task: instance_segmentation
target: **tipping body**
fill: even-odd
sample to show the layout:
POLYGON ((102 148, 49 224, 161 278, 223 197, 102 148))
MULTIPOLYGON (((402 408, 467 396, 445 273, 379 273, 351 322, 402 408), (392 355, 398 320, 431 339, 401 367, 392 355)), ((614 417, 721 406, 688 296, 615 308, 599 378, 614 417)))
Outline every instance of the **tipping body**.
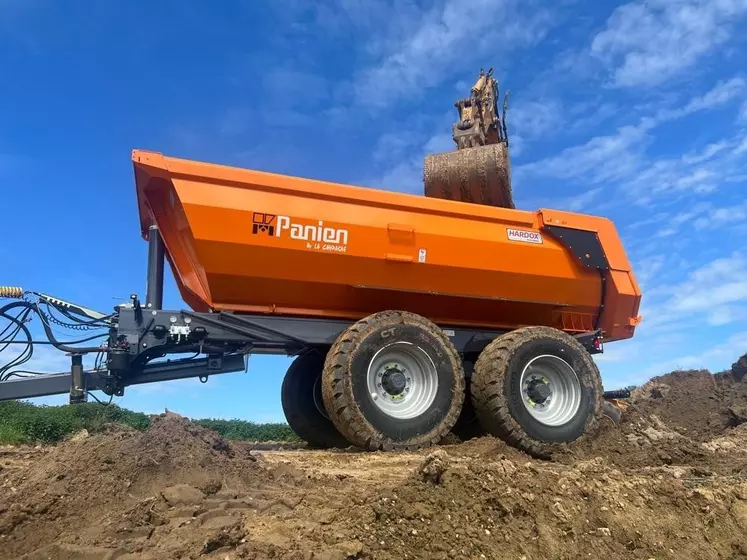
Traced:
POLYGON ((574 333, 601 328, 607 341, 631 337, 637 324, 640 292, 613 224, 608 219, 550 210, 530 212, 351 186, 166 157, 156 153, 135 150, 133 157, 142 230, 144 237, 153 221, 159 227, 182 298, 196 311, 219 310, 301 316, 357 319, 378 310, 402 309, 423 315, 440 324, 511 329, 527 325, 549 325, 574 333), (572 248, 562 232, 583 236, 572 248), (582 254, 577 251, 583 243, 592 244, 582 254), (595 262, 594 243, 603 257, 595 262))

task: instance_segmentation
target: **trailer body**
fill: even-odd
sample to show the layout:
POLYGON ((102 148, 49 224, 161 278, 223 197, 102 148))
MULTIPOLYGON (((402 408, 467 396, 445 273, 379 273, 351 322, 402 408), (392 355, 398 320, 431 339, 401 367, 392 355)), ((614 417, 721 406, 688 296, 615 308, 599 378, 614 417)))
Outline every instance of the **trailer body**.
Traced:
POLYGON ((603 218, 554 210, 525 211, 351 186, 172 158, 151 152, 132 152, 142 234, 149 243, 146 301, 134 294, 107 315, 44 293, 0 287, 0 296, 20 300, 0 307, 0 316, 17 326, 11 334, 29 333, 24 324, 33 313, 39 315, 49 343, 72 356, 70 373, 39 375, 10 371, 32 355, 0 368, 0 400, 56 394, 68 388, 71 403, 84 402, 92 389, 120 397, 127 386, 193 377, 206 382, 209 376, 246 369, 248 355, 261 353, 295 356, 284 378, 280 399, 290 427, 311 445, 327 447, 354 446, 370 450, 413 449, 435 444, 452 431, 463 438, 489 432, 538 457, 591 431, 604 413, 602 380, 592 355, 603 351, 603 343, 633 337, 641 295, 613 223, 603 218), (178 287, 190 310, 162 310, 165 260, 169 261, 178 287), (79 341, 59 341, 49 324, 107 331, 79 341), (83 368, 83 354, 97 354, 93 371, 83 368), (75 345, 106 336, 94 346, 75 345))
POLYGON ((574 334, 599 330, 607 342, 632 337, 639 320, 640 291, 613 223, 604 218, 554 210, 522 211, 352 186, 167 157, 158 153, 136 150, 132 153, 142 234, 146 239, 153 224, 160 232, 181 296, 195 311, 356 320, 382 309, 400 309, 423 315, 436 323, 479 329, 509 330, 528 325, 546 325, 574 334))

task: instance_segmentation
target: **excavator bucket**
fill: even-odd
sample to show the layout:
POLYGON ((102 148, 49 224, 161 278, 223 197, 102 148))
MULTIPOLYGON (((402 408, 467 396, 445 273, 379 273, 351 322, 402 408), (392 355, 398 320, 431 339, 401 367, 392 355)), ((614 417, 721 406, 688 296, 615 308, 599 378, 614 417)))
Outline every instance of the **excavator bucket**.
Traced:
POLYGON ((454 102, 459 117, 453 127, 452 135, 457 149, 452 152, 426 155, 424 163, 424 194, 428 197, 439 198, 514 209, 505 117, 506 105, 504 100, 503 118, 499 117, 497 105, 498 91, 497 81, 492 77, 493 70, 481 71, 467 98, 454 102))
POLYGON ((506 145, 502 143, 463 149, 439 154, 430 154, 425 157, 424 169, 425 196, 514 209, 514 205, 511 186, 510 164, 506 145))

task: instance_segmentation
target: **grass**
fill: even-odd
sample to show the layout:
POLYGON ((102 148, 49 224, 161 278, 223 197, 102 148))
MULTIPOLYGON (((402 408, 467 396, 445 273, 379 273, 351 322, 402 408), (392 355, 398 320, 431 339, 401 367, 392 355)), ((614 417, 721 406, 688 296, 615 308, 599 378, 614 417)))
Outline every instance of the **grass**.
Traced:
MULTIPOLYGON (((90 433, 102 432, 109 424, 122 424, 141 431, 146 430, 150 424, 150 416, 113 405, 106 406, 96 403, 86 403, 74 405, 50 406, 38 406, 30 403, 17 401, 0 402, 0 444, 54 443, 85 428, 90 433)), ((193 422, 217 432, 226 439, 262 441, 300 441, 287 424, 276 423, 260 424, 239 420, 198 419, 193 422)))
POLYGON ((231 440, 270 441, 301 441, 299 437, 295 434, 287 424, 279 423, 256 423, 240 420, 200 419, 193 421, 200 425, 216 432, 226 439, 231 440))

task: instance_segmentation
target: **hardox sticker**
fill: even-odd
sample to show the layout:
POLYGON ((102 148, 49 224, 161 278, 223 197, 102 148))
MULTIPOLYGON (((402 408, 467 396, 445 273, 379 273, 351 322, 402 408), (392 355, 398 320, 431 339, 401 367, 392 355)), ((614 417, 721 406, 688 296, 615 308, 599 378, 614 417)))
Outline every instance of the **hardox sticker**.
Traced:
POLYGON ((539 232, 509 228, 507 228, 507 235, 509 240, 530 243, 541 244, 543 243, 541 234, 539 232))

